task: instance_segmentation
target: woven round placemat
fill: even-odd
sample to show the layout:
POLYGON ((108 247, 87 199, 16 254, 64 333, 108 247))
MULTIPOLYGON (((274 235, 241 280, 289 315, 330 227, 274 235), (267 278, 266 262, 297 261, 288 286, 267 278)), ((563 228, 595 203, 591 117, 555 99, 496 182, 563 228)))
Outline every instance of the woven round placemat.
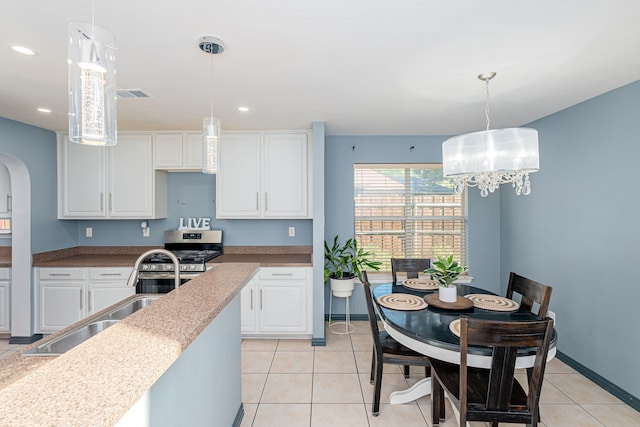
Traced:
POLYGON ((519 310, 519 304, 512 300, 504 297, 485 294, 470 294, 464 296, 472 301, 473 301, 475 307, 477 308, 494 311, 500 311, 507 312, 519 310))
POLYGON ((393 293, 391 294, 383 295, 377 298, 378 303, 382 306, 390 309, 407 311, 412 310, 421 310, 427 307, 427 303, 420 297, 411 294, 393 293))
POLYGON ((402 282, 402 285, 408 288, 418 290, 437 290, 439 285, 437 281, 430 279, 407 279, 402 282))
POLYGON ((460 337, 460 319, 455 319, 457 320, 453 320, 449 325, 449 328, 452 333, 458 337, 460 337))

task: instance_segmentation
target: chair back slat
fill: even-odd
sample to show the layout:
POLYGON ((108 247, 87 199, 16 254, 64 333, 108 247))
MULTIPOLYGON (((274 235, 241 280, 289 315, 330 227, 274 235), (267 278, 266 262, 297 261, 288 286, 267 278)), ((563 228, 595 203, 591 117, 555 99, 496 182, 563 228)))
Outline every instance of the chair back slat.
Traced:
POLYGON ((393 284, 396 285, 397 279, 397 273, 406 273, 407 279, 413 279, 418 278, 420 273, 423 273, 425 269, 431 268, 431 258, 391 258, 392 276, 393 284))
POLYGON ((519 293, 522 297, 520 305, 533 313, 533 304, 538 302, 539 306, 537 314, 541 317, 546 317, 548 313, 549 304, 552 291, 552 287, 545 285, 511 272, 510 274, 506 297, 512 300, 514 293, 519 293))

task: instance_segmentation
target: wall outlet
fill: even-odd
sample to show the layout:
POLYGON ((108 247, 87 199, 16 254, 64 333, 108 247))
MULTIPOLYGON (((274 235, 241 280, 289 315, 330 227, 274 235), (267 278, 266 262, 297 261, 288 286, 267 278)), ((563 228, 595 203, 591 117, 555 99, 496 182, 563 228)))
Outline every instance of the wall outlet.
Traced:
POLYGON ((295 235, 295 227, 289 227, 288 232, 289 237, 294 237, 295 235))
POLYGON ((88 237, 92 237, 92 227, 86 227, 85 230, 85 236, 88 237))
POLYGON ((149 227, 142 229, 143 233, 143 237, 149 237, 150 235, 150 229, 149 227))

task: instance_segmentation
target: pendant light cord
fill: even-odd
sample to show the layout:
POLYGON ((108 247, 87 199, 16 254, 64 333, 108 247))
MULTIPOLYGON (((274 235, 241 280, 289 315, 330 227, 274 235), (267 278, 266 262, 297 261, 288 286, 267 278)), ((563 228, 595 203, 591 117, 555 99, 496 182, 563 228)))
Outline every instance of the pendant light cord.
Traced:
POLYGON ((485 79, 486 97, 485 113, 486 119, 486 130, 490 130, 490 117, 489 96, 489 79, 485 79))
POLYGON ((214 82, 213 75, 213 55, 211 55, 210 70, 210 75, 211 85, 210 89, 211 105, 210 104, 211 112, 211 120, 213 124, 213 107, 214 93, 213 86, 214 82))

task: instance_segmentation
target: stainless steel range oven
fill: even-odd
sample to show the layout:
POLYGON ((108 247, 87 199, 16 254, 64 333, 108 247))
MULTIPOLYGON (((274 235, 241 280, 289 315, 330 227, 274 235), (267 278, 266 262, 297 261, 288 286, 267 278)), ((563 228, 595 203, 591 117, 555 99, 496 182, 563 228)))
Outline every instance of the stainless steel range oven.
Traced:
MULTIPOLYGON (((222 235, 222 230, 167 230, 164 234, 164 248, 174 254, 179 261, 180 283, 184 283, 206 271, 206 262, 211 260, 223 254, 222 235)), ((176 273, 173 262, 167 254, 155 253, 145 258, 139 265, 138 272, 138 280, 136 284, 136 293, 167 293, 174 289, 176 273)))

